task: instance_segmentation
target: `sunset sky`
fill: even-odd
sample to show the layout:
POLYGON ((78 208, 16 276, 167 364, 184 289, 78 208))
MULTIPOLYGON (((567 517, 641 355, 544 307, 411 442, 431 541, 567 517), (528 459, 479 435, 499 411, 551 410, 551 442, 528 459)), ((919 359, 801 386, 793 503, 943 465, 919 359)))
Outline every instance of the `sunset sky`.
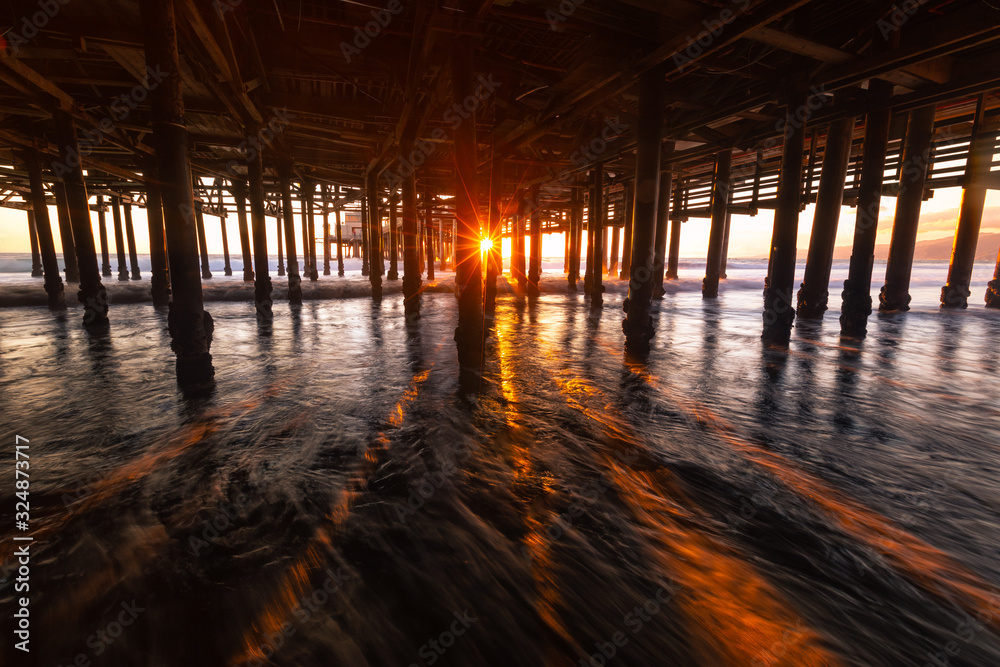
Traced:
MULTIPOLYGON (((730 258, 760 258, 767 257, 774 211, 767 210, 754 217, 738 215, 733 217, 730 244, 730 258)), ((935 190, 933 198, 923 203, 918 241, 949 237, 954 233, 961 197, 961 188, 935 190)), ((26 213, 11 209, 0 209, 0 251, 26 253, 30 251, 26 227, 26 213)), ((695 218, 684 224, 682 230, 680 255, 687 258, 704 256, 707 248, 710 223, 708 219, 695 218)), ((984 232, 1000 232, 1000 191, 989 191, 982 226, 984 232)), ((892 197, 882 197, 877 243, 889 243, 896 199, 892 197)), ((850 246, 852 241, 856 209, 844 207, 841 213, 837 246, 850 246)), ((148 253, 148 231, 144 208, 133 208, 133 215, 139 254, 148 253)), ((212 255, 222 253, 221 233, 218 217, 205 216, 209 251, 212 255)), ((815 206, 810 204, 800 216, 798 248, 807 249, 815 206)), ((562 257, 564 247, 562 234, 545 236, 542 254, 546 257, 562 257)), ((234 211, 226 221, 231 253, 238 254, 239 246, 237 221, 234 211)), ((276 249, 275 226, 272 218, 268 218, 268 243, 273 255, 276 249)), ((58 232, 55 228, 56 211, 50 206, 49 214, 53 224, 57 251, 61 251, 58 232)), ((109 212, 107 220, 112 257, 115 253, 112 218, 109 212)), ((95 241, 98 237, 96 213, 92 213, 95 241)), ((321 234, 321 217, 317 217, 317 235, 321 234)), ((297 247, 301 249, 301 237, 297 235, 297 247)), ((296 218, 296 230, 300 231, 300 222, 296 218)))

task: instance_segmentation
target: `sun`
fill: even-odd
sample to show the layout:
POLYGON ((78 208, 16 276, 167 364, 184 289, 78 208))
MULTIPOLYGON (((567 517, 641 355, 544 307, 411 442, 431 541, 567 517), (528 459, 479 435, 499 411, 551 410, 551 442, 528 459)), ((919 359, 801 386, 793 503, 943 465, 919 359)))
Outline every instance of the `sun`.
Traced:
POLYGON ((492 249, 493 245, 492 239, 488 238, 482 238, 480 244, 480 250, 484 253, 492 249))

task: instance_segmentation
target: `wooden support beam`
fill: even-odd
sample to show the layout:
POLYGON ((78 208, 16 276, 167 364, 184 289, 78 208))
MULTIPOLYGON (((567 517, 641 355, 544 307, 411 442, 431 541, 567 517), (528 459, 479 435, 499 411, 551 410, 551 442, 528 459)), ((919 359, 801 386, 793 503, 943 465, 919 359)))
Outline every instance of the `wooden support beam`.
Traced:
POLYGON ((373 300, 377 303, 381 301, 382 295, 382 277, 385 272, 382 241, 382 228, 378 182, 378 175, 374 172, 368 172, 366 179, 367 217, 367 242, 366 253, 368 257, 369 281, 371 285, 373 300))
POLYGON ((970 139, 971 143, 966 165, 965 180, 947 282, 941 292, 941 308, 966 308, 968 304, 967 298, 971 295, 970 286, 976 251, 985 205, 987 190, 982 179, 990 170, 995 139, 991 134, 983 131, 986 102, 986 94, 981 94, 977 102, 976 114, 970 139))
POLYGON ((80 278, 72 226, 70 218, 66 191, 63 181, 57 179, 52 186, 52 191, 56 202, 57 218, 67 283, 80 283, 80 278))
POLYGON ((732 154, 732 149, 726 149, 717 153, 715 171, 713 181, 711 204, 711 224, 706 266, 706 273, 702 287, 703 299, 716 298, 718 294, 718 288, 721 269, 721 259, 730 189, 730 178, 732 154))
MULTIPOLYGON (((671 196, 673 183, 673 175, 670 170, 661 171, 658 198, 656 232, 654 247, 653 274, 653 299, 661 299, 665 294, 663 283, 665 275, 667 260, 667 246, 668 236, 671 224, 670 215, 671 196)), ((672 154, 672 143, 667 152, 672 154)))
POLYGON ((262 156, 258 152, 248 160, 248 184, 247 195, 249 200, 253 241, 255 296, 255 305, 258 317, 263 322, 269 322, 273 316, 273 301, 271 295, 273 287, 269 273, 269 261, 267 253, 267 245, 262 156))
POLYGON ((37 151, 29 149, 22 154, 29 174, 31 193, 31 200, 45 282, 45 290, 48 296, 48 304, 50 308, 59 309, 66 307, 64 288, 59 270, 42 176, 41 161, 37 151))
POLYGON ((27 211, 27 217, 30 249, 32 261, 31 268, 31 277, 40 277, 43 275, 36 228, 35 218, 33 210, 28 209, 27 211))
POLYGON ((284 232, 287 263, 288 299, 291 304, 298 305, 302 303, 302 291, 296 247, 293 209, 291 191, 292 164, 285 160, 280 160, 278 166, 278 175, 281 194, 281 215, 284 232))
MULTIPOLYGON (((454 239, 456 283, 459 313, 455 337, 457 345, 462 384, 467 389, 477 388, 483 365, 484 326, 483 319, 483 282, 480 246, 481 233, 478 212, 476 113, 473 109, 466 118, 453 129, 455 174, 455 208, 456 222, 454 239)), ((461 36, 454 39, 451 55, 452 102, 461 107, 474 96, 473 56, 476 44, 470 38, 461 36)))
POLYGON ((539 285, 541 270, 541 252, 542 236, 540 198, 540 186, 536 184, 531 187, 529 201, 530 239, 530 250, 529 254, 527 287, 529 294, 537 295, 539 291, 539 285))
POLYGON ((149 0, 141 3, 140 8, 147 59, 157 64, 165 73, 163 82, 149 92, 153 115, 153 127, 172 290, 169 318, 171 346, 177 356, 177 380, 184 390, 205 391, 214 385, 214 372, 210 350, 214 324, 211 317, 204 309, 202 288, 198 273, 198 245, 185 122, 173 0, 149 0))
POLYGON ((107 232, 106 213, 107 208, 105 205, 103 196, 98 195, 96 208, 98 215, 98 224, 99 238, 102 260, 102 267, 101 269, 102 277, 112 277, 112 270, 110 262, 109 241, 107 232))
POLYGON ((54 117, 58 142, 62 148, 61 157, 63 165, 67 165, 62 177, 69 220, 72 230, 80 282, 79 300, 84 306, 84 326, 101 330, 109 325, 107 293, 101 279, 96 257, 96 250, 91 225, 87 191, 82 168, 74 156, 79 154, 75 122, 72 116, 62 111, 57 111, 54 117))
POLYGON ((502 271, 502 244, 501 233, 503 213, 503 187, 504 159, 500 154, 494 153, 490 173, 489 216, 486 237, 489 241, 489 246, 485 254, 486 267, 485 308, 490 318, 495 310, 497 291, 497 278, 502 271))
POLYGON ((148 225, 151 268, 151 294, 154 306, 163 307, 169 305, 169 277, 167 265, 167 255, 161 193, 161 184, 158 174, 158 164, 155 156, 144 155, 140 157, 146 193, 146 213, 148 225))
MULTIPOLYGON (((621 267, 618 278, 622 279, 630 279, 630 273, 633 239, 633 230, 635 198, 635 181, 629 181, 626 185, 626 191, 624 194, 623 226, 621 260, 621 267)), ((612 256, 618 256, 617 247, 612 250, 612 256)))
MULTIPOLYGON (((854 239, 848 277, 844 285, 842 310, 840 319, 842 337, 863 338, 867 330, 867 318, 872 313, 871 285, 877 229, 886 157, 891 110, 886 108, 869 113, 866 118, 863 163, 859 188, 854 239)), ((880 81, 872 81, 870 91, 876 97, 887 98, 891 92, 891 85, 880 81)))
POLYGON ((628 269, 629 287, 623 324, 626 340, 626 350, 633 354, 644 355, 648 353, 650 341, 655 332, 650 315, 650 304, 654 291, 655 246, 659 198, 669 194, 660 192, 660 174, 662 147, 659 139, 662 125, 664 73, 663 68, 656 67, 641 75, 639 82, 639 111, 634 192, 634 211, 630 211, 632 219, 625 250, 630 256, 628 269))
POLYGON ((932 144, 935 109, 932 104, 921 109, 911 111, 909 115, 893 226, 884 284, 879 296, 879 310, 885 312, 909 310, 910 297, 909 288, 920 214, 932 144))
POLYGON ((762 340, 768 345, 788 345, 795 313, 793 301, 798 223, 801 207, 805 123, 796 120, 796 113, 805 105, 807 98, 804 90, 793 91, 786 109, 785 137, 782 149, 782 157, 773 227, 768 275, 765 284, 762 340))
POLYGON ((840 217, 855 122, 853 118, 844 118, 836 121, 828 127, 816 199, 816 206, 803 282, 797 297, 797 316, 804 319, 821 319, 828 306, 829 292, 829 283, 838 226, 840 217))
POLYGON ((300 183, 302 202, 302 213, 304 224, 304 255, 307 259, 306 274, 311 282, 318 281, 318 271, 316 251, 315 211, 316 181, 309 176, 300 183))
POLYGON ((113 196, 109 200, 111 206, 118 264, 118 281, 129 281, 129 270, 126 257, 126 251, 120 204, 119 198, 113 196))
POLYGON ((589 210, 589 223, 588 236, 589 248, 587 266, 587 276, 590 280, 585 282, 591 299, 591 310, 602 309, 604 288, 602 281, 602 268, 601 263, 603 255, 602 245, 603 241, 605 221, 605 209, 603 193, 604 185, 604 172, 603 163, 598 162, 592 173, 591 196, 589 210))
MULTIPOLYGON (((412 172, 402 180, 402 225, 403 247, 403 292, 406 305, 411 309, 407 312, 413 313, 419 310, 419 295, 422 283, 419 270, 419 262, 420 246, 418 232, 418 221, 416 179, 416 174, 412 172)), ((407 138, 400 146, 406 155, 412 151, 412 140, 407 138)), ((428 261, 433 265, 433 257, 428 261)))
POLYGON ((323 274, 327 276, 331 275, 331 239, 329 219, 329 210, 327 206, 327 185, 322 183, 320 189, 322 206, 323 222, 324 265, 323 274))
POLYGON ((389 231, 388 235, 389 243, 388 253, 389 259, 389 270, 387 276, 387 280, 399 280, 398 263, 398 251, 399 247, 398 226, 398 212, 399 198, 393 187, 390 187, 389 196, 389 231))

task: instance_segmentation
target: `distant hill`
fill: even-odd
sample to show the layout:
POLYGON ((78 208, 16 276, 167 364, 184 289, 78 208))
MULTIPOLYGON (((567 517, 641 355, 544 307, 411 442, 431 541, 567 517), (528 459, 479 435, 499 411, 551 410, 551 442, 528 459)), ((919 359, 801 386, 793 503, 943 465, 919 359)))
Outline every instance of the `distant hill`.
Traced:
MULTIPOLYGON (((919 261, 950 261, 954 238, 950 236, 944 238, 917 242, 915 249, 914 260, 919 261)), ((976 261, 995 261, 1000 243, 1000 233, 981 233, 977 247, 976 261)), ((848 246, 839 246, 835 248, 834 256, 835 260, 849 260, 852 248, 848 246)), ((876 260, 884 260, 888 258, 889 244, 876 245, 875 254, 876 260)), ((805 259, 806 253, 802 252, 800 258, 805 259)))

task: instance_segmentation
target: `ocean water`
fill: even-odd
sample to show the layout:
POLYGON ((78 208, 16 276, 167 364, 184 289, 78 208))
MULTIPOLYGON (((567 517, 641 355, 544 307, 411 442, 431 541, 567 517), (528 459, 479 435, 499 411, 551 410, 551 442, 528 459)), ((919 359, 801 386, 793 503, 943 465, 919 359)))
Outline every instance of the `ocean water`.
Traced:
MULTIPOLYGON (((307 300, 300 308, 276 301, 273 325, 259 325, 249 301, 214 301, 216 389, 210 397, 186 398, 177 391, 164 313, 145 303, 113 303, 108 335, 85 333, 76 308, 61 316, 37 306, 0 308, 1 466, 13 470, 15 434, 30 438, 32 664, 157 665, 407 666, 452 665, 788 666, 851 665, 993 667, 1000 662, 1000 314, 979 306, 992 266, 978 266, 969 310, 941 312, 936 302, 946 265, 916 265, 911 313, 872 316, 864 342, 841 341, 835 311, 820 323, 798 322, 788 350, 766 349, 760 341, 763 263, 732 261, 718 300, 702 301, 698 264, 690 261, 652 313, 657 332, 648 360, 640 364, 622 354, 621 310, 625 284, 610 280, 603 310, 593 314, 584 295, 566 293, 553 261, 539 298, 500 294, 479 394, 459 391, 455 346, 456 299, 446 292, 424 293, 420 319, 408 320, 396 294, 376 305, 364 297, 307 300)), ((12 545, 15 497, 10 473, 0 488, 0 543, 12 545)), ((15 561, 4 550, 0 606, 12 609, 15 561)), ((2 664, 12 664, 12 642, 4 640, 2 664)))

